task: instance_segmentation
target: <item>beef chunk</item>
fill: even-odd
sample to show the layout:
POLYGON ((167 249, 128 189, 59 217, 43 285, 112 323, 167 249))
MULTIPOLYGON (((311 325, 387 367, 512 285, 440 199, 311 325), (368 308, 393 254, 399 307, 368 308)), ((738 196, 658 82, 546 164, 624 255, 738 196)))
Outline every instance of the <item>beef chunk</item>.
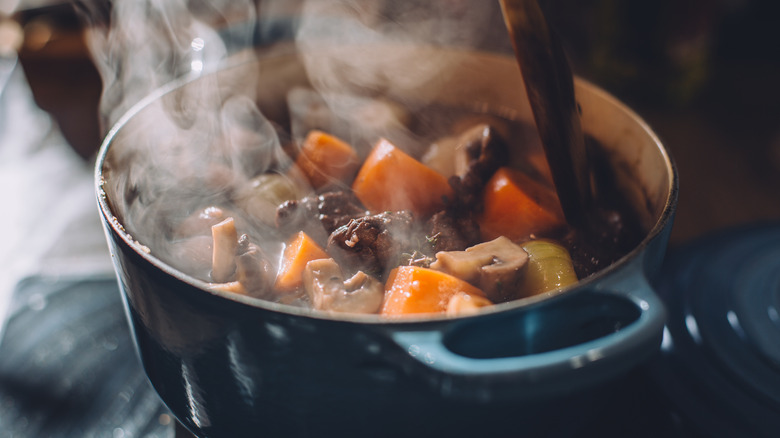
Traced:
POLYGON ((428 228, 427 239, 433 254, 440 251, 461 251, 479 242, 480 238, 479 226, 471 215, 464 215, 456 216, 445 210, 437 213, 428 220, 427 224, 428 228))
POLYGON ((302 230, 319 242, 324 243, 328 235, 338 228, 346 224, 353 218, 365 215, 366 211, 353 194, 343 191, 336 191, 308 197, 298 200, 287 201, 278 207, 276 215, 276 224, 278 229, 286 234, 291 234, 302 230))
POLYGON ((563 243, 570 251, 575 269, 579 278, 584 278, 607 267, 617 261, 622 255, 627 253, 641 241, 642 233, 638 228, 631 228, 634 223, 621 212, 595 205, 592 214, 589 233, 569 228, 562 230, 565 234, 551 236, 563 243))
POLYGON ((328 238, 327 251, 341 262, 342 266, 347 266, 355 270, 361 270, 383 278, 387 270, 396 266, 404 252, 411 252, 410 248, 414 247, 414 227, 412 214, 407 211, 398 211, 364 216, 353 219, 347 224, 336 229, 328 238))

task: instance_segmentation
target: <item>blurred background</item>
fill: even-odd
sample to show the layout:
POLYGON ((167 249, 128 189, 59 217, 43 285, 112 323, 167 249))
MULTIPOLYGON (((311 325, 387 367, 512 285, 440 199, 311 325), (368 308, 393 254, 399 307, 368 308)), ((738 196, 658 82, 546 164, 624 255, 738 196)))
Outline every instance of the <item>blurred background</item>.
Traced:
MULTIPOLYGON (((575 73, 608 90, 629 105, 653 127, 671 152, 680 173, 679 206, 671 239, 672 249, 703 235, 732 226, 780 220, 780 25, 780 2, 773 0, 661 0, 646 2, 607 0, 541 0, 549 19, 561 36, 575 73)), ((99 275, 113 282, 110 263, 94 200, 92 163, 106 129, 98 112, 102 83, 87 43, 92 24, 82 20, 86 4, 92 13, 110 10, 111 1, 0 0, 0 206, 0 227, 7 236, 0 246, 0 328, 8 308, 19 309, 10 299, 20 279, 34 274, 56 279, 99 275)), ((299 1, 269 3, 257 0, 260 17, 293 15, 299 1)), ((497 25, 485 31, 491 49, 512 51, 495 7, 497 25)), ((6 381, 0 378, 0 420, 13 414, 13 398, 6 381)), ((171 418, 153 404, 144 415, 158 415, 154 425, 170 427, 171 418)), ((439 0, 456 8, 475 7, 483 2, 464 0, 439 0)), ((109 350, 123 344, 111 339, 98 343, 109 350)), ((45 302, 27 300, 25 304, 43 310, 45 302)))
MULTIPOLYGON (((541 2, 551 21, 562 37, 576 73, 613 93, 643 116, 662 138, 674 156, 681 174, 680 204, 671 242, 678 243, 715 229, 746 222, 780 218, 780 83, 780 31, 775 21, 780 12, 780 3, 770 0, 662 0, 651 2, 623 2, 611 0, 549 0, 541 2)), ((51 0, 21 1, 11 19, 21 25, 23 37, 18 56, 37 105, 53 117, 68 143, 83 160, 92 159, 106 127, 99 126, 97 108, 102 85, 85 43, 85 26, 70 3, 51 0)), ((277 14, 293 13, 296 2, 289 2, 289 9, 275 7, 267 12, 277 14)))

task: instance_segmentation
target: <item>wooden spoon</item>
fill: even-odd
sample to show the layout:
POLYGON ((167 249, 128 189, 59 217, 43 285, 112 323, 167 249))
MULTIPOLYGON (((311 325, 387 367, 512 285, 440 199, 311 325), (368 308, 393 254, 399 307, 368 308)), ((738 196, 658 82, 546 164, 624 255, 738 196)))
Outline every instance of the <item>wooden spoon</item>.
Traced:
POLYGON ((589 219, 594 196, 589 160, 581 127, 579 107, 575 99, 572 73, 558 36, 553 32, 536 0, 500 0, 505 23, 509 32, 539 133, 553 177, 554 182, 566 219, 573 228, 583 230, 589 227, 589 219))

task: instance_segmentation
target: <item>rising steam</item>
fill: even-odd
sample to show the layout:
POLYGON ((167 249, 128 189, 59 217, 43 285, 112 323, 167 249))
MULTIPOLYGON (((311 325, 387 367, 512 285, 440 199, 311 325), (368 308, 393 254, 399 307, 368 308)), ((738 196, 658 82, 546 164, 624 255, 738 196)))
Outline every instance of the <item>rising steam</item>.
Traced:
MULTIPOLYGON (((435 90, 454 67, 424 47, 449 46, 484 49, 495 39, 497 4, 465 0, 419 1, 373 0, 314 0, 299 2, 287 0, 119 0, 110 2, 83 0, 78 4, 85 17, 92 22, 89 45, 105 86, 99 109, 106 132, 132 107, 159 88, 174 81, 200 78, 192 85, 166 96, 137 115, 114 139, 116 146, 107 165, 111 168, 109 194, 113 194, 113 207, 129 232, 163 259, 175 260, 198 245, 177 240, 175 226, 208 205, 230 205, 251 189, 253 179, 270 169, 280 174, 289 166, 289 140, 300 140, 307 130, 318 126, 316 106, 323 106, 328 127, 355 145, 364 155, 377 135, 394 138, 413 147, 415 136, 407 129, 414 102, 403 102, 405 109, 385 101, 384 96, 398 94, 397 89, 435 90), (229 61, 267 55, 277 47, 289 51, 295 44, 312 89, 296 89, 282 97, 291 115, 285 130, 269 113, 275 108, 259 108, 254 96, 276 92, 289 77, 282 74, 271 77, 250 67, 242 68, 240 76, 206 74, 229 61), (376 49, 382 45, 394 47, 390 52, 376 49)), ((260 240, 267 240, 266 224, 237 212, 239 224, 260 240)))

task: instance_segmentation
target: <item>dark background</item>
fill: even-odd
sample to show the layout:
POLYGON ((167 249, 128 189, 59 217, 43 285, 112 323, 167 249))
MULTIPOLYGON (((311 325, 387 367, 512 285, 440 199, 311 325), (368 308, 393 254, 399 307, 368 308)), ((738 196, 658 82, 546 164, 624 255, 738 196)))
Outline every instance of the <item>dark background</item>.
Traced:
MULTIPOLYGON (((780 219, 780 85, 780 38, 777 33, 780 3, 773 0, 660 0, 648 2, 597 0, 549 0, 542 3, 554 27, 560 32, 576 73, 605 88, 630 105, 649 122, 669 148, 679 168, 681 186, 679 207, 671 243, 676 244, 716 229, 749 222, 780 219)), ((101 84, 85 44, 84 26, 70 4, 54 2, 51 6, 22 11, 14 17, 24 27, 25 39, 19 56, 38 105, 53 114, 68 141, 85 160, 90 160, 99 145, 102 129, 98 123, 97 109, 101 84)))

